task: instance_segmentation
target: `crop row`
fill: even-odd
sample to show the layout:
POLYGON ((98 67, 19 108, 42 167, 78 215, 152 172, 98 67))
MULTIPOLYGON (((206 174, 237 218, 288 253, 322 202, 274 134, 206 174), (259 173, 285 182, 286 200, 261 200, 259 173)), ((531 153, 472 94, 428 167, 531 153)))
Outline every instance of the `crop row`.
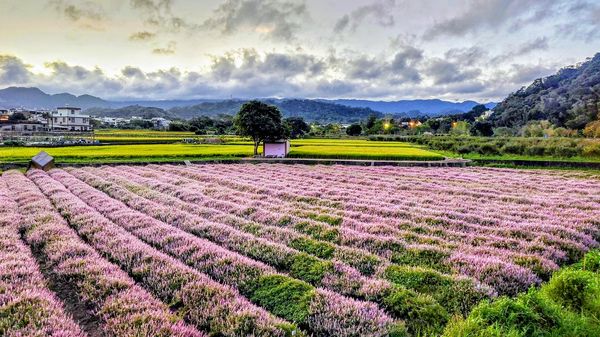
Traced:
POLYGON ((47 284, 31 251, 22 241, 19 234, 20 217, 16 203, 10 196, 4 181, 0 180, 0 230, 0 336, 27 336, 38 337, 56 334, 67 337, 81 337, 85 335, 74 321, 63 309, 63 303, 48 289, 47 284))
MULTIPOLYGON (((513 293, 520 290, 526 289, 530 284, 540 282, 534 274, 523 268, 509 265, 500 259, 493 260, 488 258, 485 270, 480 271, 476 270, 467 270, 469 275, 478 276, 485 273, 486 277, 483 281, 495 287, 500 293, 513 293)), ((440 267, 440 261, 450 253, 445 253, 436 249, 436 247, 420 245, 413 246, 408 249, 398 249, 401 247, 397 245, 391 247, 393 250, 392 261, 404 264, 411 264, 440 267)), ((184 172, 179 172, 188 176, 198 176, 188 169, 184 172)), ((456 260, 446 260, 442 262, 453 262, 456 260)), ((498 251, 498 255, 507 254, 498 251)), ((294 212, 293 209, 289 209, 288 213, 294 212)), ((268 207, 266 204, 262 206, 268 207)), ((509 254, 514 252, 508 252, 509 254)), ((467 257, 467 255, 461 255, 467 257)))
POLYGON ((88 318, 97 323, 91 330, 99 329, 109 336, 138 336, 142 335, 191 337, 205 335, 186 325, 169 311, 167 307, 137 285, 129 276, 116 266, 103 259, 96 251, 83 242, 56 211, 48 200, 33 183, 19 172, 9 172, 2 175, 18 205, 25 241, 41 254, 57 284, 61 284, 70 295, 75 296, 84 307, 80 307, 88 318))
MULTIPOLYGON (((265 256, 254 256, 262 261, 290 271, 291 275, 311 283, 315 283, 340 293, 376 301, 383 288, 389 291, 393 283, 430 294, 452 313, 465 313, 484 296, 481 289, 476 288, 472 281, 467 279, 459 279, 428 269, 405 266, 382 264, 377 273, 378 279, 370 279, 360 276, 357 271, 338 261, 347 256, 355 260, 366 260, 373 259, 371 255, 360 250, 351 250, 349 254, 342 254, 347 248, 315 240, 291 230, 273 226, 265 226, 234 215, 230 209, 223 211, 213 208, 204 207, 201 201, 193 197, 194 193, 184 187, 162 183, 156 179, 148 179, 127 172, 136 168, 122 168, 118 170, 106 167, 101 169, 88 168, 83 170, 70 170, 72 174, 91 185, 104 191, 115 198, 123 200, 131 205, 143 203, 148 204, 148 209, 158 217, 166 211, 163 207, 169 207, 172 214, 178 209, 179 218, 166 221, 181 221, 186 215, 181 212, 189 212, 219 223, 219 225, 197 219, 194 221, 206 223, 202 235, 214 241, 220 241, 238 252, 245 250, 230 244, 241 240, 228 240, 229 235, 241 236, 242 234, 226 226, 248 231, 262 238, 302 250, 300 252, 280 245, 264 244, 269 241, 257 240, 248 234, 242 235, 247 243, 254 242, 252 250, 246 250, 246 254, 263 251, 276 252, 265 256), (302 261, 302 264, 280 265, 281 257, 285 257, 284 261, 302 261), (139 199, 138 194, 163 206, 159 207, 148 201, 132 202, 139 199), (332 259, 331 263, 317 258, 332 259), (227 231, 228 235, 215 236, 224 232, 227 231), (176 198, 170 194, 179 195, 182 199, 176 198), (418 278, 423 282, 413 282, 418 278), (191 201, 185 203, 183 199, 191 201)), ((422 296, 413 293, 414 299, 419 299, 422 306, 429 301, 422 296)), ((402 311, 413 317, 419 314, 404 307, 402 311)))
MULTIPOLYGON (((471 268, 473 269, 459 268, 473 266, 468 264, 461 264, 462 260, 450 259, 450 251, 438 250, 435 245, 414 245, 406 249, 399 249, 398 244, 390 247, 392 254, 391 261, 403 264, 410 264, 430 266, 430 267, 445 268, 445 264, 452 264, 453 268, 464 274, 477 277, 482 281, 496 288, 499 293, 514 293, 518 291, 523 290, 533 283, 539 283, 537 276, 525 268, 519 266, 511 265, 503 260, 508 255, 519 254, 512 251, 495 251, 488 249, 484 250, 487 254, 496 253, 496 258, 486 258, 485 270, 471 268), (480 278, 485 274, 485 278, 480 278)), ((470 257, 472 261, 478 257, 472 257, 468 254, 470 246, 466 246, 463 254, 459 257, 470 257)), ((191 176, 195 174, 188 171, 184 174, 191 176)), ((377 223, 373 223, 372 226, 382 226, 377 223)), ((293 212, 293 209, 289 209, 288 212, 293 212)))
MULTIPOLYGON (((372 303, 356 301, 322 289, 315 288, 307 283, 276 272, 270 267, 227 250, 206 240, 193 235, 139 212, 95 189, 63 171, 55 170, 50 173, 52 178, 68 187, 71 192, 117 225, 159 250, 163 251, 181 260, 193 268, 205 273, 217 281, 233 286, 253 302, 275 314, 297 324, 313 333, 322 333, 345 336, 365 334, 381 335, 391 331, 399 332, 403 330, 402 324, 396 323, 372 303), (327 322, 338 322, 331 325, 327 322)), ((178 226, 192 231, 194 223, 181 222, 178 226)), ((160 209, 166 213, 170 210, 160 209)))
MULTIPOLYGON (((481 217, 470 217, 471 227, 460 225, 453 229, 447 229, 452 219, 439 219, 450 211, 439 211, 437 218, 431 217, 431 224, 423 225, 409 219, 407 228, 435 231, 439 237, 451 237, 456 246, 452 250, 462 252, 445 260, 453 263, 454 269, 475 276, 487 275, 489 283, 497 283, 497 290, 510 292, 514 290, 504 287, 512 280, 502 280, 503 275, 512 275, 517 270, 522 283, 521 289, 528 286, 532 280, 537 283, 537 276, 546 278, 556 267, 555 261, 564 261, 566 257, 574 259, 595 244, 593 214, 598 212, 597 204, 587 202, 590 198, 580 196, 581 192, 571 193, 579 198, 568 211, 559 212, 563 226, 542 221, 537 225, 526 219, 519 222, 497 225, 481 217), (495 267, 491 268, 501 280, 494 280, 490 275, 490 267, 483 271, 472 264, 479 256, 488 267, 492 261, 495 267), (504 232, 490 233, 490 228, 503 228, 504 232), (517 238, 512 238, 506 233, 512 233, 517 238), (526 272, 525 267, 536 273, 526 272), (585 208, 592 211, 586 214, 585 208)), ((388 188, 378 195, 363 186, 371 187, 367 183, 356 184, 353 180, 347 188, 342 189, 344 181, 336 180, 323 183, 330 176, 321 174, 325 168, 321 168, 313 174, 320 174, 317 180, 309 173, 305 178, 302 171, 307 169, 278 167, 277 170, 265 167, 267 177, 272 170, 274 175, 267 179, 260 176, 252 167, 224 166, 217 168, 201 166, 185 169, 167 166, 159 168, 160 172, 168 172, 202 181, 203 186, 208 180, 229 186, 241 181, 244 185, 236 188, 247 191, 254 190, 257 196, 276 204, 281 200, 296 201, 300 198, 311 201, 319 197, 320 208, 329 199, 331 204, 339 204, 351 210, 344 210, 344 215, 352 214, 352 207, 360 207, 362 217, 367 217, 362 224, 380 228, 386 226, 384 221, 398 221, 411 204, 425 203, 428 207, 420 207, 422 214, 427 214, 429 208, 441 207, 446 204, 444 188, 455 191, 451 194, 471 208, 490 208, 489 204, 470 200, 463 196, 475 193, 485 182, 475 180, 487 178, 488 171, 471 173, 465 177, 458 177, 451 171, 437 170, 425 171, 425 175, 438 176, 434 182, 444 181, 444 175, 449 175, 460 187, 437 186, 442 192, 431 195, 431 187, 424 190, 423 200, 410 201, 414 197, 403 189, 396 191, 388 188), (394 202, 401 203, 407 198, 406 206, 394 206, 394 202), (474 180, 478 183, 469 185, 463 180, 474 180), (377 219, 370 214, 377 214, 377 219), (321 188, 316 192, 310 191, 321 188)), ((496 193, 493 208, 501 208, 504 213, 513 214, 509 207, 521 204, 513 200, 524 197, 516 192, 500 196, 496 193)), ((566 206, 555 204, 560 199, 547 188, 531 193, 531 199, 554 202, 555 208, 564 210, 566 206)), ((570 191, 581 187, 580 181, 572 181, 559 177, 546 178, 546 184, 554 180, 564 180, 570 191)), ((345 175, 338 172, 336 167, 330 175, 343 175, 343 180, 350 181, 354 178, 343 168, 339 168, 345 175)), ((526 183, 527 175, 521 174, 512 187, 517 190, 526 183)), ((429 184, 426 179, 410 176, 410 181, 416 186, 429 184)), ((338 227, 342 228, 356 220, 345 217, 338 227)), ((544 213, 548 205, 543 204, 537 207, 538 213, 544 213)), ((382 172, 381 180, 392 175, 388 172, 382 172)), ((407 213, 419 215, 419 207, 407 213)), ((401 180, 394 185, 393 181, 385 184, 393 186, 401 184, 401 180)), ((330 208, 332 214, 339 209, 330 208)), ((586 190, 598 188, 591 185, 586 190)), ((326 220, 320 222, 327 227, 326 220)), ((402 178, 407 176, 401 170, 402 178)))

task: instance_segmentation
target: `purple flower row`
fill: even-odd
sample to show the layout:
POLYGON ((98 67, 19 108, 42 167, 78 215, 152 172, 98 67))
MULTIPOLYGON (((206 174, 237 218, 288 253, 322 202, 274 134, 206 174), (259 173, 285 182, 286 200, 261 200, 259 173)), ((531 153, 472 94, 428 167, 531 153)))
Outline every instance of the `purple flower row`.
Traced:
MULTIPOLYGON (((292 325, 274 317, 265 311, 254 306, 232 289, 215 282, 205 275, 158 251, 140 240, 103 216, 72 193, 60 183, 42 171, 35 171, 28 175, 41 189, 84 238, 97 250, 117 263, 135 278, 139 283, 165 302, 176 308, 180 307, 186 319, 198 327, 207 330, 211 333, 227 336, 284 336, 296 329, 292 325)), ((162 236, 175 249, 177 240, 166 231, 152 233, 148 231, 148 235, 162 236)), ((130 225, 139 227, 143 225, 132 221, 130 225)), ((178 247, 181 252, 187 247, 185 245, 178 247)), ((220 269, 227 269, 225 264, 220 269)))
MULTIPOLYGON (((72 193, 115 223, 151 245, 169 254, 182 260, 187 264, 209 275, 220 282, 234 286, 243 291, 254 286, 254 282, 262 276, 275 275, 275 270, 255 261, 226 250, 208 241, 201 239, 130 208, 126 205, 93 188, 62 170, 54 170, 49 173, 57 181, 67 186, 72 193)), ((339 320, 340 324, 335 330, 328 332, 334 335, 343 334, 358 329, 359 325, 373 332, 385 331, 396 323, 372 303, 348 299, 332 303, 329 309, 336 308, 327 312, 311 311, 309 319, 311 332, 322 328, 317 325, 322 317, 339 320)), ((327 300, 333 295, 317 288, 313 301, 327 300)), ((161 208, 162 215, 170 217, 173 211, 161 208)), ((177 226, 185 226, 187 222, 183 221, 177 226)), ((239 244, 245 243, 240 239, 239 244)), ((190 222, 187 226, 194 226, 190 222)))
POLYGON ((29 248, 22 241, 19 234, 19 226, 21 219, 16 203, 9 195, 4 180, 0 180, 0 230, 0 312, 11 312, 8 316, 3 315, 0 319, 0 334, 4 336, 50 336, 79 337, 85 335, 69 315, 65 313, 62 302, 48 288, 45 280, 29 248))
MULTIPOLYGON (((598 206, 581 199, 575 202, 579 207, 573 207, 570 211, 558 216, 564 224, 558 227, 557 221, 542 221, 525 219, 514 221, 519 216, 509 209, 514 205, 522 205, 513 200, 520 200, 518 193, 509 196, 497 197, 496 205, 504 214, 513 214, 511 221, 504 221, 499 225, 490 220, 497 212, 486 218, 473 211, 476 207, 471 206, 469 211, 476 216, 458 219, 447 211, 454 218, 441 218, 445 214, 442 210, 430 217, 433 223, 415 223, 413 219, 407 219, 408 229, 416 228, 434 233, 455 246, 448 247, 454 251, 466 253, 486 259, 490 257, 504 260, 507 273, 519 266, 533 270, 523 276, 523 281, 537 280, 533 272, 544 277, 557 268, 556 263, 585 251, 598 244, 593 240, 593 215, 598 213, 598 206), (562 220, 565 216, 578 216, 567 223, 562 220)), ((369 226, 381 233, 381 228, 387 228, 386 237, 402 235, 399 230, 393 219, 403 213, 416 214, 428 214, 430 206, 439 207, 446 204, 443 193, 425 195, 420 199, 412 199, 412 193, 389 190, 384 193, 371 188, 374 182, 358 184, 348 183, 346 188, 338 189, 341 184, 354 178, 345 172, 339 181, 324 181, 331 176, 320 176, 316 181, 298 171, 311 170, 301 167, 269 166, 263 168, 277 175, 277 179, 263 179, 260 174, 256 174, 255 167, 225 166, 216 168, 212 166, 198 166, 191 169, 168 167, 158 168, 163 172, 175 173, 183 177, 198 179, 204 185, 208 182, 217 182, 226 187, 238 184, 237 189, 244 192, 255 190, 258 197, 277 203, 297 201, 299 196, 307 200, 317 197, 330 201, 330 205, 363 205, 358 208, 361 212, 345 209, 343 214, 354 214, 354 218, 344 218, 342 227, 351 226, 355 229, 363 230, 369 226), (408 213, 399 207, 393 208, 393 202, 406 199, 414 204, 408 213), (387 208, 379 205, 380 199, 391 200, 387 208), (417 208, 418 202, 426 203, 427 207, 417 208), (442 201, 433 204, 429 199, 442 201)), ((478 205, 476 197, 464 197, 473 193, 465 186, 445 188, 454 191, 451 197, 473 205, 478 205)), ((319 201, 318 208, 334 211, 340 210, 323 206, 327 202, 319 201)), ((541 213, 549 205, 539 205, 536 212, 541 213)), ((329 173, 334 174, 345 169, 337 167, 329 173)), ((458 265, 454 265, 458 271, 469 272, 458 265)), ((416 186, 430 184, 429 182, 415 183, 411 180, 416 186)), ((444 177, 437 177, 436 183, 442 181, 444 177)), ((557 204, 553 209, 565 208, 557 204)), ((436 170, 437 175, 447 172, 436 170)), ((476 174, 470 180, 476 180, 476 174)), ((449 262, 458 261, 450 258, 449 262)), ((398 176, 405 177, 402 172, 398 176)))
POLYGON ((19 172, 12 171, 3 174, 2 178, 7 184, 19 207, 19 211, 22 217, 22 228, 25 232, 25 240, 32 246, 39 249, 49 268, 50 272, 57 281, 68 288, 88 309, 86 314, 99 322, 99 328, 108 336, 138 336, 142 335, 163 336, 205 336, 202 333, 186 325, 169 311, 167 307, 138 286, 126 273, 104 259, 95 251, 81 240, 56 211, 48 200, 32 182, 19 172), (136 321, 142 324, 131 324, 136 321))

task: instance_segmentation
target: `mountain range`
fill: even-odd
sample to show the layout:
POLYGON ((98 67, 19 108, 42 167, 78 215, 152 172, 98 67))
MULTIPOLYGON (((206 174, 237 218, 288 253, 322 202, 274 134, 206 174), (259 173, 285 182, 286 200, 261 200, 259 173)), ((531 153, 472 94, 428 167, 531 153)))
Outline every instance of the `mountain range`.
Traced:
MULTIPOLYGON (((0 108, 51 109, 64 105, 80 107, 89 111, 91 115, 118 117, 146 116, 187 119, 203 115, 212 116, 223 114, 234 115, 247 100, 235 99, 224 100, 212 99, 186 100, 128 101, 111 101, 88 95, 76 96, 68 93, 54 94, 48 94, 37 88, 10 87, 0 91, 0 108)), ((340 122, 345 123, 359 121, 373 114, 380 116, 387 115, 398 117, 417 117, 425 115, 434 116, 446 114, 466 112, 479 103, 472 101, 457 103, 435 99, 427 100, 404 100, 392 102, 386 101, 356 100, 279 99, 267 98, 261 100, 279 107, 285 117, 294 116, 303 117, 306 121, 331 122, 340 122)), ((487 103, 488 107, 493 107, 494 103, 487 103)))

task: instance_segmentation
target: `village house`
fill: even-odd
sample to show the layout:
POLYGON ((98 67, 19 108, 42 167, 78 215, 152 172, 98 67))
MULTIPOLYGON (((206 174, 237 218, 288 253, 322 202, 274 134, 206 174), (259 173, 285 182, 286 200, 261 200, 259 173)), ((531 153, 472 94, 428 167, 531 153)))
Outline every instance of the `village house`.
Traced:
POLYGON ((91 131, 92 129, 90 122, 90 116, 82 114, 81 109, 72 107, 60 107, 55 111, 53 111, 49 120, 49 128, 53 131, 91 131))

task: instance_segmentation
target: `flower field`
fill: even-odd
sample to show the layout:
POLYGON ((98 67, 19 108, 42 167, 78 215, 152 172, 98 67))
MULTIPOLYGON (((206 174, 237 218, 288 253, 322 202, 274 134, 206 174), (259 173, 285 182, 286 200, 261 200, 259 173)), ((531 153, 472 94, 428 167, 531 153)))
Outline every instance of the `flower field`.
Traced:
POLYGON ((17 336, 440 336, 455 317, 467 317, 478 304, 505 295, 513 297, 547 281, 561 266, 578 262, 600 240, 600 180, 573 172, 470 168, 420 168, 229 164, 186 166, 163 165, 69 168, 49 171, 5 172, 0 179, 0 320, 0 335, 17 336))

